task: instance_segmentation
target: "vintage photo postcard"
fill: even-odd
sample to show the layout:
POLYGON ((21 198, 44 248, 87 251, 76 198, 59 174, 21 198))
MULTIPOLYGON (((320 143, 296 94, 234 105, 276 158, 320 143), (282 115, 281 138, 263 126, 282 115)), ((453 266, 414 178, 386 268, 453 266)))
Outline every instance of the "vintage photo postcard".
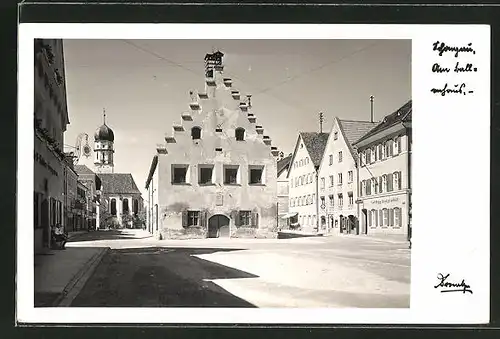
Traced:
POLYGON ((482 324, 489 322, 489 221, 490 31, 489 26, 371 25, 163 24, 20 24, 19 31, 18 200, 17 249, 17 315, 19 323, 308 324, 482 324))

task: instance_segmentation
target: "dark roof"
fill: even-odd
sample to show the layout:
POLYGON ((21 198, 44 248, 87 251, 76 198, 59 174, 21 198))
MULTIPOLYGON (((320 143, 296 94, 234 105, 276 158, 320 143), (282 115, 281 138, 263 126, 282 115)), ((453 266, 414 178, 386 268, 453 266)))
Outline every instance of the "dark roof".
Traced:
POLYGON ((352 156, 356 159, 356 153, 353 148, 353 143, 355 142, 375 127, 377 124, 376 122, 362 121, 344 120, 338 119, 339 127, 347 143, 352 156))
POLYGON ((83 174, 95 174, 92 170, 85 165, 74 165, 76 173, 80 175, 83 174))
POLYGON ((114 133, 110 127, 105 124, 102 125, 102 126, 97 129, 94 135, 94 139, 97 141, 109 141, 113 142, 114 140, 114 133))
POLYGON ((291 161, 292 155, 288 155, 288 156, 282 159, 277 162, 277 169, 278 177, 282 172, 283 170, 287 169, 291 161))
POLYGON ((136 193, 140 194, 141 193, 138 189, 132 176, 130 173, 100 173, 98 175, 102 181, 102 185, 103 193, 108 194, 119 194, 136 193))
POLYGON ((300 135, 304 143, 314 165, 316 168, 320 165, 323 155, 328 139, 329 133, 305 132, 300 132, 300 135))
POLYGON ((375 127, 366 134, 358 139, 356 143, 369 137, 379 132, 399 123, 404 122, 411 121, 412 115, 412 100, 410 100, 394 112, 388 115, 375 127))

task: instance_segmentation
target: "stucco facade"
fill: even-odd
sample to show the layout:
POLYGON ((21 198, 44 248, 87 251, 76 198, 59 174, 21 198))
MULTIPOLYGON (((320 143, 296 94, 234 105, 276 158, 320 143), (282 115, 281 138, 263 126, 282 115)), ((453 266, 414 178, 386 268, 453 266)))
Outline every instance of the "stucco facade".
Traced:
POLYGON ((172 133, 165 136, 165 145, 158 147, 158 153, 153 160, 146 187, 149 191, 153 233, 164 238, 183 236, 195 237, 240 236, 261 237, 272 236, 277 226, 277 168, 276 157, 278 152, 271 144, 271 138, 264 136, 264 128, 258 125, 251 106, 250 97, 245 96, 232 86, 232 80, 223 76, 222 53, 218 52, 206 56, 205 88, 199 92, 191 91, 191 100, 188 104, 189 110, 181 114, 181 122, 173 125, 172 133))
POLYGON ((289 199, 290 213, 297 213, 297 219, 298 225, 291 224, 292 228, 298 228, 303 231, 308 232, 318 232, 318 198, 319 187, 318 184, 318 170, 329 133, 300 133, 298 137, 294 153, 291 161, 288 175, 289 183, 289 199))
POLYGON ((285 158, 279 160, 277 164, 278 166, 277 189, 278 213, 278 229, 288 229, 290 222, 290 218, 287 217, 289 210, 290 201, 289 200, 289 185, 288 174, 289 166, 291 159, 291 154, 285 158))
POLYGON ((361 226, 369 234, 392 234, 407 238, 410 225, 411 181, 411 100, 395 112, 385 118, 378 127, 356 143, 360 156, 359 180, 360 190, 360 204, 359 215, 361 226))
POLYGON ((335 118, 320 166, 319 182, 320 226, 322 231, 328 234, 339 234, 343 233, 352 234, 359 234, 358 214, 356 201, 358 197, 357 172, 357 153, 352 146, 352 143, 367 132, 376 125, 375 123, 360 121, 343 120, 335 118))
POLYGON ((34 94, 34 231, 34 250, 36 254, 50 247, 50 229, 57 224, 64 224, 64 208, 65 156, 63 152, 64 139, 63 134, 69 121, 67 110, 63 50, 62 40, 48 39, 35 39, 34 94))

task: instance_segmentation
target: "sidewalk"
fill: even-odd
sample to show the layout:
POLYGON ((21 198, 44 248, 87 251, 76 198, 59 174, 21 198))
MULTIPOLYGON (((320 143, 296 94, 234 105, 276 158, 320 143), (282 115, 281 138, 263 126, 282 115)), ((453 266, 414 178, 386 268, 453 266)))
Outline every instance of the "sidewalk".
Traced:
POLYGON ((44 307, 57 306, 70 296, 78 292, 74 288, 81 288, 85 281, 91 274, 109 248, 100 248, 96 247, 92 248, 83 247, 75 248, 67 247, 67 250, 54 250, 42 255, 36 255, 34 259, 35 266, 34 273, 35 307, 44 307))

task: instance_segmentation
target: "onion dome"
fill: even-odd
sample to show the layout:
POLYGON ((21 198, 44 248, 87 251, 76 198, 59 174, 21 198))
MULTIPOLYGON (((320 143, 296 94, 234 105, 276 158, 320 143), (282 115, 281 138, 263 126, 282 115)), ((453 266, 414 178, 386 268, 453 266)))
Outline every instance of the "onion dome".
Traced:
POLYGON ((95 140, 98 141, 107 141, 114 142, 114 134, 111 128, 105 124, 102 125, 102 126, 97 129, 94 135, 95 140))
POLYGON ((106 114, 104 109, 103 111, 103 125, 97 129, 94 135, 95 142, 96 141, 107 141, 114 142, 114 134, 112 130, 109 126, 106 125, 106 114))

